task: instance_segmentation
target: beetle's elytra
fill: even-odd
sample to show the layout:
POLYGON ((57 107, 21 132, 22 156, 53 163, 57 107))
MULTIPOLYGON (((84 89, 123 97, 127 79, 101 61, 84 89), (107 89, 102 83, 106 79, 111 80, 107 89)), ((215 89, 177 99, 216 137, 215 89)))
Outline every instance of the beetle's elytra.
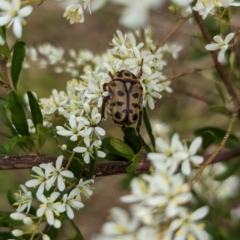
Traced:
POLYGON ((102 117, 104 117, 105 105, 109 100, 110 104, 111 110, 111 115, 113 120, 116 124, 124 127, 133 124, 137 121, 137 131, 140 136, 140 129, 142 117, 142 102, 143 88, 141 85, 139 80, 142 75, 142 68, 143 60, 140 69, 138 75, 136 76, 132 73, 126 70, 122 70, 117 72, 113 74, 109 72, 109 76, 111 77, 111 81, 104 84, 103 89, 109 91, 110 95, 104 98, 102 110, 102 117))

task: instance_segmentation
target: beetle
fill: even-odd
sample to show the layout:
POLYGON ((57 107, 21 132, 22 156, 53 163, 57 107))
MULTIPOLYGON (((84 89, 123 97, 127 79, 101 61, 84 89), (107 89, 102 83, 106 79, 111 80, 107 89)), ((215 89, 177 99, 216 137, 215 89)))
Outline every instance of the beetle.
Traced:
POLYGON ((108 73, 111 78, 111 82, 103 84, 103 90, 106 91, 108 90, 110 94, 103 99, 102 112, 101 110, 102 119, 104 116, 105 106, 109 100, 110 103, 111 115, 114 122, 118 125, 124 127, 131 125, 137 122, 137 126, 136 129, 139 137, 143 140, 140 134, 140 128, 142 120, 142 102, 143 88, 141 85, 139 80, 142 75, 142 71, 143 59, 137 76, 130 72, 126 70, 117 71, 117 72, 113 74, 110 72, 108 73))

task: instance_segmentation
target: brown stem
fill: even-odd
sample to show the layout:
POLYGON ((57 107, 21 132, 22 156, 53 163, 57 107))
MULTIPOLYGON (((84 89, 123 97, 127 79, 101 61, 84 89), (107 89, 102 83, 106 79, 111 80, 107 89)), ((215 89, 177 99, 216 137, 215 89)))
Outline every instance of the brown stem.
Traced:
MULTIPOLYGON (((56 161, 56 157, 52 157, 41 155, 23 155, 19 156, 0 156, 0 170, 24 169, 28 169, 41 164, 42 163, 48 163, 56 161)), ((113 175, 126 173, 126 168, 129 164, 128 162, 116 161, 117 162, 98 163, 95 174, 96 177, 113 175)), ((224 152, 219 153, 214 159, 211 163, 222 162, 240 156, 240 146, 224 152)), ((135 173, 141 173, 149 171, 150 165, 150 160, 144 160, 139 163, 135 173)), ((90 169, 90 165, 86 165, 84 171, 84 176, 88 176, 87 175, 90 169)), ((204 157, 205 162, 209 158, 209 154, 204 157)), ((63 166, 66 166, 67 162, 66 158, 63 163, 63 166)))
MULTIPOLYGON (((217 57, 218 59, 218 55, 217 51, 210 51, 216 70, 221 78, 230 96, 231 95, 237 102, 239 106, 240 104, 240 99, 235 90, 233 86, 229 75, 225 70, 223 66, 218 62, 217 57)), ((196 22, 198 24, 199 28, 200 29, 205 40, 208 44, 211 43, 212 39, 212 38, 209 32, 204 23, 202 18, 199 14, 198 12, 193 10, 192 12, 196 22)), ((194 6, 196 2, 195 0, 192 4, 192 6, 194 6)))
POLYGON ((227 130, 224 137, 219 145, 215 151, 209 157, 204 163, 198 171, 194 178, 192 180, 190 184, 190 185, 191 190, 193 186, 198 180, 201 176, 203 172, 203 171, 216 157, 223 148, 224 147, 227 140, 231 132, 232 127, 235 120, 237 116, 237 114, 236 112, 232 114, 232 118, 231 119, 227 130))
POLYGON ((162 41, 158 44, 156 48, 153 52, 153 54, 157 52, 157 50, 171 37, 184 23, 191 17, 189 16, 187 17, 185 17, 179 24, 174 27, 162 41))

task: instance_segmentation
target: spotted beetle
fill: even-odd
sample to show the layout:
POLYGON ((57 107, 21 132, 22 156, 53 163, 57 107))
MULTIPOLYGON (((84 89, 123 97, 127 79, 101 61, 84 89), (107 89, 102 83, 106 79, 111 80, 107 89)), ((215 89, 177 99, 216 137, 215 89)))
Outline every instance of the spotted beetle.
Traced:
POLYGON ((111 115, 114 122, 118 125, 124 127, 131 125, 137 122, 137 126, 136 129, 140 138, 143 140, 140 134, 140 129, 142 118, 142 102, 143 88, 141 85, 139 80, 142 75, 142 71, 143 59, 139 71, 136 77, 133 73, 126 70, 122 70, 117 72, 113 74, 109 71, 109 76, 111 77, 111 81, 109 83, 105 83, 103 86, 104 91, 109 91, 110 95, 105 97, 103 103, 101 114, 103 119, 105 110, 105 106, 108 101, 110 102, 111 115))

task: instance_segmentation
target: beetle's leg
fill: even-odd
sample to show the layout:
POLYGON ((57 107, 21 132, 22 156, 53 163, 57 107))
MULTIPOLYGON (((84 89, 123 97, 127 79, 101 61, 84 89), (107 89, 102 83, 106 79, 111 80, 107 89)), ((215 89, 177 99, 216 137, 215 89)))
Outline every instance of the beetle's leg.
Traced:
POLYGON ((112 80, 114 79, 114 75, 110 72, 108 72, 108 73, 112 80))
POLYGON ((143 63, 143 59, 142 59, 139 72, 137 76, 137 79, 141 79, 139 78, 141 77, 143 72, 142 69, 143 63))
MULTIPOLYGON (((101 120, 104 118, 105 108, 109 98, 109 96, 105 96, 103 99, 102 107, 101 112, 101 120)), ((109 83, 104 83, 103 86, 103 90, 106 91, 107 91, 107 87, 109 83)))

